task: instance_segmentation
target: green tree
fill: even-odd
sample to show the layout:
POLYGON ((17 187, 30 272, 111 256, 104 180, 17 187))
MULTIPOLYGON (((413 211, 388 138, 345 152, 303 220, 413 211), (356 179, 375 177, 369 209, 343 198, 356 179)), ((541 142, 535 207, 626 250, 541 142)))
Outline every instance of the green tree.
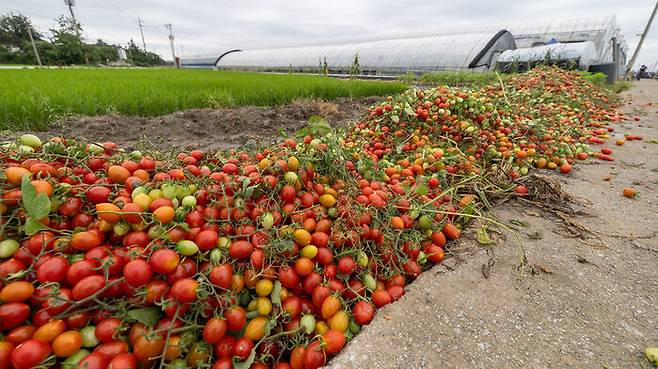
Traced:
POLYGON ((98 39, 95 44, 86 44, 85 47, 86 53, 91 64, 104 64, 109 62, 118 61, 118 52, 117 50, 118 46, 109 44, 105 42, 101 39, 98 39))
POLYGON ((34 39, 38 41, 42 39, 41 33, 36 30, 28 17, 11 13, 3 15, 0 15, 0 44, 8 48, 20 48, 24 42, 29 41, 28 29, 31 30, 34 39))
POLYGON ((158 55, 154 53, 150 52, 146 52, 138 47, 132 39, 131 39, 126 50, 128 54, 132 59, 132 64, 140 66, 145 66, 164 65, 165 61, 158 55))
POLYGON ((53 37, 52 41, 56 46, 56 55, 57 64, 63 64, 67 65, 72 64, 85 64, 85 50, 82 41, 77 35, 83 31, 78 23, 74 23, 69 17, 60 16, 58 19, 58 28, 51 30, 53 37))

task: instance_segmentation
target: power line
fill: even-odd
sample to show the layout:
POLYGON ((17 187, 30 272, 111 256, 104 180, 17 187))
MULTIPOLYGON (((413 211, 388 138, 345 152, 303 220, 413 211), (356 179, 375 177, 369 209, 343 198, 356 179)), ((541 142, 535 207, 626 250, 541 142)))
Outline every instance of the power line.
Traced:
POLYGON ((19 8, 15 6, 7 5, 0 3, 0 7, 2 7, 9 10, 10 12, 14 12, 20 14, 29 15, 35 17, 52 20, 57 18, 55 18, 47 15, 36 13, 32 11, 27 11, 19 8))
POLYGON ((121 13, 130 15, 127 11, 108 0, 103 0, 103 2, 110 6, 112 8, 116 11, 121 13))

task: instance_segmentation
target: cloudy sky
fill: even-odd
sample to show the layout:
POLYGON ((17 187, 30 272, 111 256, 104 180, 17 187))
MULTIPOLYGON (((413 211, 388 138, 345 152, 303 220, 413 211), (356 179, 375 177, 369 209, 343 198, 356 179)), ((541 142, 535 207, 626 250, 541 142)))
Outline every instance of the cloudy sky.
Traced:
MULTIPOLYGON (((171 54, 164 24, 172 23, 175 35, 176 54, 186 57, 202 54, 215 54, 227 49, 323 43, 354 38, 375 38, 390 34, 412 35, 453 26, 490 26, 532 21, 598 17, 616 14, 618 23, 629 44, 629 58, 637 43, 655 2, 651 0, 509 0, 432 1, 424 2, 406 0, 286 0, 282 1, 252 0, 231 1, 221 0, 210 1, 190 0, 76 0, 75 12, 79 22, 83 25, 85 38, 90 41, 100 38, 111 43, 126 44, 131 37, 141 46, 141 38, 137 22, 138 16, 145 23, 144 32, 147 48, 170 60, 171 54)), ((45 32, 54 25, 56 16, 68 13, 64 0, 0 0, 0 13, 19 12, 31 17, 39 29, 45 32)), ((637 64, 653 65, 658 59, 658 19, 645 42, 637 64)))

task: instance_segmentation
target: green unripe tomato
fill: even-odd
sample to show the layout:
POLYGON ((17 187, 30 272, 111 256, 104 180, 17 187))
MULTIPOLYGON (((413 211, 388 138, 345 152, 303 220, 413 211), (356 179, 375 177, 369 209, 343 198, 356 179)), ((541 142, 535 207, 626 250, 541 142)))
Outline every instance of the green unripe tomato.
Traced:
POLYGON ((227 250, 229 247, 231 243, 230 239, 226 237, 220 237, 218 240, 217 245, 219 249, 223 250, 227 250))
POLYGON ((304 328, 304 332, 307 334, 312 334, 315 329, 316 322, 315 317, 311 314, 306 314, 301 318, 300 322, 300 326, 304 328))
POLYGON ((127 223, 123 222, 117 222, 113 227, 113 232, 118 236, 123 236, 132 230, 131 229, 131 228, 127 223))
POLYGON ((131 152, 130 155, 133 160, 138 160, 142 159, 143 155, 143 153, 142 152, 138 150, 135 150, 131 152))
POLYGON ((219 248, 215 248, 211 250, 209 256, 210 260, 213 265, 219 264, 221 261, 222 256, 222 252, 219 248))
POLYGON ((368 258, 367 254, 363 251, 362 250, 358 250, 356 256, 356 262, 358 266, 362 267, 366 267, 368 264, 369 259, 368 258))
POLYGON ((288 184, 293 185, 296 183, 298 179, 298 175, 296 173, 292 172, 288 172, 284 175, 284 179, 288 184))
POLYGON ((176 198, 179 200, 181 200, 187 196, 190 196, 191 194, 191 190, 189 186, 185 186, 179 185, 180 186, 176 186, 176 198))
POLYGON ((31 146, 23 145, 19 145, 18 150, 18 152, 25 154, 34 152, 34 150, 31 146))
POLYGON ((162 190, 160 189, 153 189, 148 193, 149 197, 153 200, 160 198, 162 198, 164 195, 162 190))
POLYGON ((266 213, 262 215, 261 219, 261 223, 264 228, 268 229, 272 227, 274 223, 274 219, 272 214, 270 213, 266 213))
POLYGON ((422 215, 418 220, 418 224, 421 230, 425 230, 431 228, 432 224, 432 220, 429 216, 425 215, 422 215))
POLYGON ((177 190, 177 186, 173 184, 167 183, 166 183, 161 186, 162 193, 165 198, 170 199, 174 199, 176 196, 177 190))
POLYGON ((70 356, 68 357, 62 362, 61 367, 63 369, 73 369, 77 368, 79 362, 90 354, 90 352, 89 351, 84 349, 80 349, 70 356))
POLYGON ((0 258, 8 258, 14 255, 15 252, 19 249, 20 245, 18 241, 11 239, 7 239, 0 242, 0 258))
POLYGON ((82 340, 82 347, 89 348, 91 348, 97 346, 100 342, 96 336, 95 333, 96 326, 86 326, 80 330, 80 332, 82 340))
POLYGON ((182 203, 183 207, 190 209, 195 207, 197 205, 197 201, 195 197, 191 195, 187 195, 189 196, 185 196, 182 200, 182 203))
POLYGON ((21 136, 20 135, 19 141, 21 145, 24 145, 33 148, 37 148, 41 146, 42 142, 40 138, 35 135, 31 134, 25 134, 21 136))
POLYGON ((362 282, 367 289, 371 291, 373 291, 377 288, 377 284, 376 280, 372 275, 368 274, 364 274, 362 277, 362 282))
POLYGON ((199 252, 199 248, 197 244, 192 241, 188 240, 181 240, 176 243, 176 249, 179 254, 186 256, 190 256, 194 255, 199 252))

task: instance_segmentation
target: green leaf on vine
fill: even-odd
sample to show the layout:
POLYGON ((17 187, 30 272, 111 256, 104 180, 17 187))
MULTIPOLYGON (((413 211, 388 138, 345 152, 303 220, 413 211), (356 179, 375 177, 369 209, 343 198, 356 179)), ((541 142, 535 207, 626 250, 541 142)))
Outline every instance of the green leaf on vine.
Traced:
POLYGON ((272 293, 271 294, 271 302, 276 305, 279 306, 281 305, 280 295, 281 289, 281 285, 280 281, 276 280, 274 284, 272 293))
POLYGON ((143 324, 148 327, 153 327, 158 321, 160 317, 160 309, 155 307, 150 307, 146 308, 143 308, 127 311, 127 317, 136 321, 143 324))
POLYGON ((426 195, 429 193, 429 188, 427 185, 421 184, 422 185, 418 185, 415 189, 415 192, 416 194, 421 196, 426 195))
POLYGON ((48 216, 50 212, 51 206, 50 200, 45 193, 37 193, 36 188, 32 185, 27 175, 22 178, 21 189, 21 194, 23 205, 28 216, 29 217, 37 220, 42 219, 48 216))
POLYGON ((23 232, 29 236, 31 236, 42 230, 45 230, 46 228, 43 224, 35 220, 31 217, 28 217, 24 225, 23 232))

